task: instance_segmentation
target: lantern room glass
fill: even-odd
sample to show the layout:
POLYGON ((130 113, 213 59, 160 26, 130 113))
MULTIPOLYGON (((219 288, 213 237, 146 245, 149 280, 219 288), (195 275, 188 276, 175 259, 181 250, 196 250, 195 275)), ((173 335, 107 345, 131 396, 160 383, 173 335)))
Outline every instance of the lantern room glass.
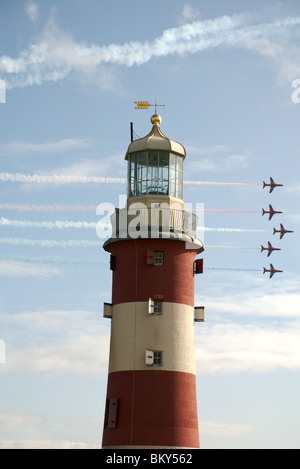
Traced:
POLYGON ((146 151, 129 154, 129 197, 154 194, 159 195, 167 195, 181 199, 183 196, 183 160, 182 156, 170 152, 162 151, 146 151))

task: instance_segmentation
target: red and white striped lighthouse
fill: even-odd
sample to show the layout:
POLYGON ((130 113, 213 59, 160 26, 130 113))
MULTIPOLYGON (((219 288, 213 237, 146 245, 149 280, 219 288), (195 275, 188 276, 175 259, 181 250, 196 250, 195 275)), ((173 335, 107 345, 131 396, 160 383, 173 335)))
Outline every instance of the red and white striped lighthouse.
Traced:
POLYGON ((196 238, 197 216, 184 210, 183 193, 183 162, 187 153, 182 145, 167 138, 160 130, 161 117, 156 114, 151 119, 152 129, 146 137, 132 141, 128 148, 125 158, 128 162, 128 195, 126 207, 115 211, 112 217, 113 232, 111 238, 104 243, 104 249, 111 253, 111 268, 113 272, 112 303, 104 303, 104 316, 111 318, 111 335, 106 407, 102 448, 199 448, 199 439, 196 394, 194 323, 202 318, 204 308, 194 308, 194 275, 201 270, 201 260, 195 262, 195 256, 204 250, 201 241, 196 238))

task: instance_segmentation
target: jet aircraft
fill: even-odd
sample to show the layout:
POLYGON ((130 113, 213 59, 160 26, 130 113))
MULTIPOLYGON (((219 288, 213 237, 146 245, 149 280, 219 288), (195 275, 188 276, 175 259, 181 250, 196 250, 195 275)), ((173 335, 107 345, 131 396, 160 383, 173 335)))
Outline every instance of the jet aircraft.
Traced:
POLYGON ((270 183, 265 183, 263 180, 263 188, 268 187, 270 187, 269 192, 270 194, 274 189, 276 187, 283 186, 283 184, 279 184, 275 183, 272 177, 270 177, 270 183))
POLYGON ((262 209, 262 215, 269 214, 269 219, 270 221, 275 214, 283 213, 280 211, 275 211, 272 206, 272 205, 269 204, 269 211, 268 211, 264 209, 262 209))
POLYGON ((268 247, 263 247, 263 245, 261 245, 261 252, 263 252, 265 250, 269 251, 268 252, 268 256, 267 254, 268 258, 272 253, 275 250, 281 250, 280 248, 276 248, 272 246, 270 242, 268 240, 268 247))
POLYGON ((280 233, 280 238, 281 240, 283 236, 287 233, 292 233, 294 232, 290 230, 286 230, 283 226, 284 225, 280 224, 280 230, 275 230, 277 229, 273 228, 273 235, 275 235, 275 233, 280 233))
POLYGON ((270 273, 269 278, 271 279, 275 273, 279 272, 283 272, 282 270, 278 270, 274 268, 272 264, 270 264, 270 269, 263 268, 263 273, 264 275, 267 271, 268 272, 270 273))

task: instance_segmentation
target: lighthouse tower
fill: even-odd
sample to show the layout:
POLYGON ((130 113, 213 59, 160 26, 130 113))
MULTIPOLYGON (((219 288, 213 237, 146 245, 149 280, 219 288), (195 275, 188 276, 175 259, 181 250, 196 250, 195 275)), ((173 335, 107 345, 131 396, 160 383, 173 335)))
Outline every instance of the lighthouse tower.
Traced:
POLYGON ((102 449, 119 448, 199 448, 199 441, 196 392, 194 330, 195 321, 203 320, 204 307, 194 308, 194 275, 201 272, 201 259, 195 260, 196 255, 204 250, 202 243, 196 238, 197 216, 184 210, 183 193, 183 163, 186 156, 185 148, 181 144, 167 138, 160 129, 161 117, 155 113, 151 118, 152 128, 149 134, 143 138, 132 141, 128 148, 125 158, 128 162, 128 197, 125 209, 116 209, 112 217, 112 236, 104 244, 104 249, 110 253, 110 264, 113 276, 112 291, 112 303, 104 303, 104 316, 111 319, 111 336, 106 406, 102 445, 102 449))

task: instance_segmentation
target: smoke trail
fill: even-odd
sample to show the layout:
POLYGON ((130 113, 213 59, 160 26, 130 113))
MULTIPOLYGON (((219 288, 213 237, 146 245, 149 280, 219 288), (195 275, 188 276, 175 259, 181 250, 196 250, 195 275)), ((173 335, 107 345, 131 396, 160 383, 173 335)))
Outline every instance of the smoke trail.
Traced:
POLYGON ((197 231, 201 231, 220 232, 265 232, 268 230, 253 229, 249 229, 231 228, 223 228, 205 227, 197 227, 197 231))
MULTIPOLYGON (((32 211, 34 212, 47 211, 91 211, 95 212, 98 206, 78 205, 60 205, 56 204, 44 205, 26 204, 4 203, 0 203, 0 210, 32 211)), ((261 211, 239 210, 234 210, 212 209, 204 209, 202 210, 186 210, 189 212, 198 213, 202 212, 209 213, 261 213, 261 211)))
MULTIPOLYGON (((208 209, 204 209, 203 212, 210 213, 248 213, 246 214, 253 213, 261 213, 261 211, 257 211, 241 210, 232 210, 208 209)), ((195 212, 201 212, 201 210, 195 210, 195 212)))
POLYGON ((38 212, 43 211, 96 211, 97 206, 93 206, 71 205, 56 205, 58 204, 47 205, 23 204, 5 203, 0 204, 0 209, 5 210, 28 211, 38 212))
POLYGON ((211 270, 228 271, 247 271, 260 272, 263 270, 261 269, 240 268, 232 268, 210 267, 205 267, 205 270, 211 270))
MULTIPOLYGON (((0 244, 23 245, 32 247, 36 246, 47 247, 98 247, 103 245, 102 242, 86 240, 69 240, 65 241, 47 240, 34 240, 25 238, 0 238, 0 244)), ((243 247, 235 246, 209 245, 205 245, 205 249, 226 249, 249 250, 258 250, 261 248, 255 247, 243 247)))
POLYGON ((0 173, 0 182, 30 182, 43 184, 48 183, 64 183, 68 184, 73 183, 124 183, 128 180, 125 178, 95 177, 96 176, 62 175, 41 175, 33 174, 35 175, 30 175, 19 173, 0 173))
MULTIPOLYGON (((66 229, 70 228, 79 229, 96 229, 99 222, 73 221, 41 221, 11 220, 2 217, 0 220, 0 226, 10 226, 20 228, 35 228, 58 229, 66 229)), ((249 229, 229 228, 202 227, 197 227, 197 231, 234 232, 266 232, 266 230, 249 229)), ((109 224, 105 224, 105 228, 109 228, 109 224)))
POLYGON ((5 218, 0 218, 0 225, 5 226, 10 226, 24 228, 35 228, 58 229, 65 229, 69 228, 80 229, 95 229, 97 224, 97 223, 93 222, 79 221, 73 222, 75 221, 40 221, 42 222, 19 220, 9 220, 5 218))
POLYGON ((248 183, 230 182, 214 182, 196 181, 184 181, 184 184, 189 185, 214 185, 219 186, 217 185, 228 186, 261 186, 261 184, 255 183, 248 183))
POLYGON ((75 265, 86 266, 98 266, 96 265, 108 266, 108 262, 104 262, 93 260, 87 260, 73 259, 69 260, 46 258, 37 258, 17 256, 0 256, 0 262, 5 260, 11 261, 28 263, 49 264, 70 265, 77 266, 75 265))
MULTIPOLYGON (((15 256, 0 256, 0 261, 12 260, 12 261, 28 263, 49 264, 69 265, 76 266, 108 266, 108 262, 103 262, 95 260, 84 260, 76 259, 66 260, 60 259, 42 258, 38 258, 15 256)), ((205 267, 205 270, 233 271, 244 271, 261 272, 262 269, 238 268, 205 267)))
POLYGON ((107 46, 99 46, 95 45, 87 46, 75 42, 73 38, 60 31, 52 18, 48 23, 40 39, 26 50, 22 51, 17 59, 6 56, 0 57, 0 72, 4 73, 3 77, 7 83, 7 88, 31 86, 35 84, 41 85, 45 81, 57 81, 66 77, 70 72, 75 71, 91 73, 95 71, 97 66, 105 64, 116 64, 126 66, 141 65, 157 57, 165 57, 172 54, 191 54, 223 46, 230 47, 249 47, 249 40, 262 38, 267 39, 277 32, 282 31, 300 23, 300 17, 288 18, 270 23, 246 26, 245 22, 247 18, 243 15, 233 15, 232 17, 226 16, 218 18, 190 23, 177 28, 173 28, 163 31, 162 35, 151 41, 139 42, 131 42, 119 45, 114 43, 107 46))
POLYGON ((209 245, 205 245, 205 249, 229 249, 246 250, 258 250, 261 248, 255 247, 247 247, 231 246, 227 246, 209 245))
MULTIPOLYGON (((128 179, 124 178, 118 178, 94 176, 64 175, 39 175, 35 174, 31 175, 20 173, 0 173, 0 182, 13 182, 36 183, 44 184, 47 183, 62 183, 66 184, 81 183, 126 183, 128 179)), ((253 183, 225 182, 217 182, 195 181, 183 181, 183 184, 190 185, 205 185, 228 186, 261 186, 261 184, 253 183)))
POLYGON ((69 247, 98 247, 103 245, 103 242, 84 240, 69 240, 65 241, 47 240, 37 240, 18 238, 0 238, 0 244, 23 245, 32 247, 36 246, 47 247, 64 247, 62 248, 69 247))

